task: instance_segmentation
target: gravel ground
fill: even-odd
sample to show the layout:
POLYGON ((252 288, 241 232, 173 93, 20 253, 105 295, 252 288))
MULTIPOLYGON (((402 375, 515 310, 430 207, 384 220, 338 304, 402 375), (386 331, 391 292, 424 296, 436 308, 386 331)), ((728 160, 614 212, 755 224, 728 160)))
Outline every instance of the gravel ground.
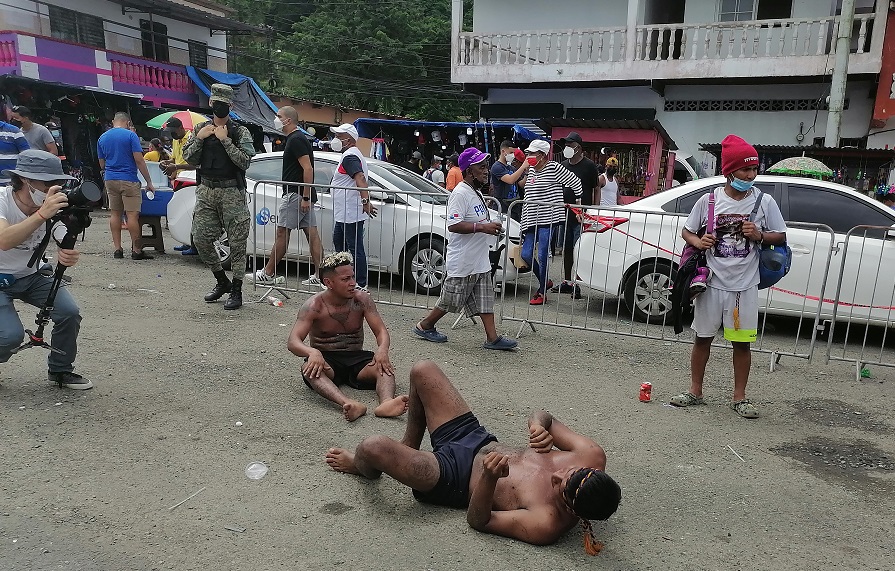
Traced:
MULTIPOLYGON (((303 293, 279 307, 253 303, 234 313, 200 301, 213 279, 197 260, 171 252, 152 261, 113 260, 107 221, 100 212, 82 245, 82 262, 68 273, 84 316, 77 369, 97 384, 85 393, 57 389, 45 381, 45 351, 31 348, 0 368, 0 436, 0 567, 7 570, 234 569, 360 569, 457 570, 482 569, 688 569, 891 569, 895 498, 894 371, 871 366, 873 378, 855 380, 854 364, 785 358, 771 374, 767 355, 755 356, 749 392, 763 416, 754 422, 740 419, 725 406, 732 386, 729 350, 718 348, 709 364, 705 406, 680 410, 663 404, 687 386, 689 344, 543 326, 524 334, 514 355, 481 350, 482 331, 468 320, 452 331, 447 317, 441 325, 451 338, 446 345, 427 344, 409 333, 422 310, 383 304, 381 312, 392 333, 392 357, 404 392, 410 367, 417 359, 435 359, 455 382, 483 423, 508 444, 526 444, 526 416, 532 408, 547 408, 576 430, 594 437, 608 451, 608 470, 624 488, 619 513, 594 527, 607 549, 595 559, 585 555, 577 531, 550 547, 536 547, 470 530, 461 512, 415 503, 409 491, 387 477, 371 483, 330 471, 322 460, 328 446, 353 446, 372 432, 400 437, 405 420, 365 417, 351 424, 299 382, 299 359, 286 352, 285 342, 303 293), (263 461, 271 470, 262 480, 248 480, 243 470, 250 461, 263 461), (639 383, 653 382, 653 403, 638 402, 639 383)), ((783 341, 796 335, 795 325, 781 321, 772 337, 783 341)), ((22 305, 19 316, 30 326, 35 310, 22 305)), ((519 323, 503 322, 500 329, 515 335, 519 323)), ((373 403, 373 393, 359 392, 359 399, 373 403)))

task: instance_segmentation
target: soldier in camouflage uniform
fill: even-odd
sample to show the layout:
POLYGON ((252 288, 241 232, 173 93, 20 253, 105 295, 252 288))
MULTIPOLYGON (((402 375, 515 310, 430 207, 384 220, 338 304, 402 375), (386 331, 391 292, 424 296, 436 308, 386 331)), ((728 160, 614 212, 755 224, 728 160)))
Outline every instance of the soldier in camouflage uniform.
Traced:
POLYGON ((214 83, 211 87, 210 105, 214 114, 213 120, 196 126, 192 137, 183 148, 183 157, 186 162, 197 167, 198 186, 192 227, 193 239, 201 260, 211 268, 217 280, 216 286, 204 297, 206 302, 213 302, 230 293, 223 309, 232 310, 242 306, 242 280, 251 218, 246 202, 246 187, 245 172, 255 151, 249 130, 228 119, 234 90, 228 85, 214 83), (225 229, 229 240, 233 270, 233 281, 229 280, 221 265, 214 243, 225 229))

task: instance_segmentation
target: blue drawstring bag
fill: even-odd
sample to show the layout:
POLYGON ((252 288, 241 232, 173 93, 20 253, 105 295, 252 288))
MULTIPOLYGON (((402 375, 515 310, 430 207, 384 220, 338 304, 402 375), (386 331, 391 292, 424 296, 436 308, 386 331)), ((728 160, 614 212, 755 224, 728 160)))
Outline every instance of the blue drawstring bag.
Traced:
MULTIPOLYGON (((773 245, 767 245, 762 243, 759 247, 759 269, 760 281, 757 289, 765 289, 774 285, 782 279, 790 271, 792 260, 792 252, 790 247, 784 242, 783 244, 773 245)), ((763 193, 758 191, 755 206, 750 216, 750 221, 755 222, 755 216, 763 198, 763 193)))

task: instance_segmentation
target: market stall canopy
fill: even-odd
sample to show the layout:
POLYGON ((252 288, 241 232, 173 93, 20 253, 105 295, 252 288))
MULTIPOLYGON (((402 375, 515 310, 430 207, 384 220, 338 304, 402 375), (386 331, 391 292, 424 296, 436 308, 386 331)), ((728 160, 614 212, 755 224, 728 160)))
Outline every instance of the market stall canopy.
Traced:
POLYGON ((362 118, 355 120, 354 124, 358 131, 360 137, 372 139, 385 129, 389 127, 402 127, 418 129, 446 129, 451 128, 462 129, 471 128, 475 129, 486 128, 512 128, 520 137, 529 141, 546 138, 517 123, 505 122, 443 122, 362 118))
POLYGON ((224 73, 190 66, 186 66, 187 73, 197 86, 205 95, 210 97, 212 84, 219 83, 230 85, 234 91, 234 97, 231 114, 235 119, 260 126, 267 132, 273 132, 273 124, 276 116, 277 108, 251 77, 233 73, 224 73))
POLYGON ((809 157, 800 156, 802 157, 790 157, 782 160, 769 167, 766 172, 820 178, 833 176, 833 170, 820 161, 809 157))
POLYGON ((548 133, 552 133, 552 129, 556 127, 564 127, 574 129, 646 130, 655 131, 661 136, 667 149, 673 151, 679 150, 677 145, 658 120, 650 119, 589 119, 567 118, 548 118, 535 121, 536 125, 548 133))

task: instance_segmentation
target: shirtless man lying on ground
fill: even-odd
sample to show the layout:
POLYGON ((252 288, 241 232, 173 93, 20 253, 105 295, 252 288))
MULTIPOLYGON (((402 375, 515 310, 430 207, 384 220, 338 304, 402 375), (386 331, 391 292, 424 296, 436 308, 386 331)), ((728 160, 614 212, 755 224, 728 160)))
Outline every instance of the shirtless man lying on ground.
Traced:
POLYGON ((509 537, 539 545, 554 543, 580 520, 585 532, 585 550, 594 556, 603 547, 593 536, 590 519, 605 520, 617 510, 622 490, 604 471, 606 459, 603 449, 592 440, 574 432, 544 410, 533 412, 529 418, 529 447, 517 449, 502 445, 481 426, 457 390, 434 362, 424 361, 416 364, 411 371, 408 418, 404 436, 400 442, 381 435, 365 438, 352 453, 342 448, 331 448, 326 455, 326 461, 333 470, 375 479, 384 472, 413 489, 414 496, 420 501, 467 510, 467 522, 476 530, 509 537), (433 452, 419 450, 425 429, 429 430, 433 452))
POLYGON ((406 413, 408 399, 406 395, 396 397, 394 371, 389 357, 390 335, 369 294, 355 289, 356 285, 351 255, 345 251, 326 256, 319 269, 319 276, 327 290, 309 297, 300 310, 288 341, 288 350, 306 360, 302 372, 304 382, 320 395, 340 406, 346 419, 351 422, 366 414, 367 407, 358 401, 347 397, 337 386, 344 384, 356 389, 375 389, 380 404, 374 410, 374 415, 382 417, 395 417, 406 413), (368 324, 377 341, 377 351, 373 352, 364 350, 364 320, 368 324), (310 333, 309 344, 304 343, 310 333))

